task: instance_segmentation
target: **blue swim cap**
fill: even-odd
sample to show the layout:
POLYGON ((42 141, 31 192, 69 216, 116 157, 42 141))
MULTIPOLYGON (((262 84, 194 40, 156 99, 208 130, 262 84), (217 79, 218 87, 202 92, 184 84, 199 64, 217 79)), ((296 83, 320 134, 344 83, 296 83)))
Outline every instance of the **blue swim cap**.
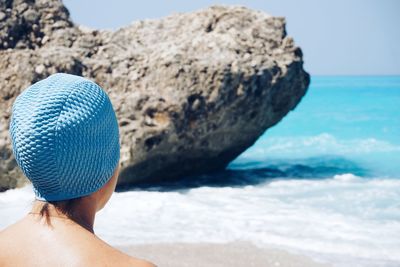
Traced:
POLYGON ((61 73, 57 73, 30 86, 19 95, 13 104, 10 125, 10 131, 15 159, 25 175, 33 184, 35 194, 37 199, 49 201, 66 200, 91 194, 101 188, 112 176, 118 164, 120 155, 119 134, 116 116, 109 98, 102 88, 92 81, 78 76, 61 73))

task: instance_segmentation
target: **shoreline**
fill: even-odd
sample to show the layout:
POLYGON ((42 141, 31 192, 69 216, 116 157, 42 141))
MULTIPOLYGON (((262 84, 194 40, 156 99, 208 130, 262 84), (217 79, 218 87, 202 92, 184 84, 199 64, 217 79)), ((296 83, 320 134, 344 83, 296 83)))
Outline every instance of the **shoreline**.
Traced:
POLYGON ((118 246, 116 248, 134 257, 144 259, 152 262, 159 267, 205 267, 223 267, 227 266, 234 267, 265 267, 270 266, 289 267, 326 267, 331 265, 324 263, 317 262, 306 256, 287 252, 283 250, 271 248, 260 248, 248 242, 232 242, 227 244, 205 243, 163 243, 136 245, 118 246))

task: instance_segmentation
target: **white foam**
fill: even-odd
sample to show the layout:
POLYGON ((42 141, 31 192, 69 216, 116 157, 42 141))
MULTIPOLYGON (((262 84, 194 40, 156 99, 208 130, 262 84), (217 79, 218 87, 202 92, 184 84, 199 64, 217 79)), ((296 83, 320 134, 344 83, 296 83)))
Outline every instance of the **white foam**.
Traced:
POLYGON ((306 154, 311 155, 322 155, 326 154, 331 155, 364 155, 373 153, 388 152, 400 152, 400 146, 381 140, 375 138, 355 139, 339 139, 332 135, 327 133, 323 133, 313 136, 281 137, 268 137, 267 135, 262 137, 250 148, 240 155, 241 158, 264 158, 271 155, 278 156, 287 156, 292 157, 297 155, 304 157, 306 154))
MULTIPOLYGON (((225 187, 219 188, 203 187, 189 190, 185 192, 157 192, 135 191, 114 194, 106 208, 99 213, 96 219, 95 230, 100 237, 114 245, 162 242, 227 242, 237 240, 247 240, 259 245, 276 247, 300 252, 344 266, 370 263, 372 267, 375 264, 391 263, 400 264, 400 207, 398 203, 400 196, 400 180, 390 179, 382 179, 366 180, 350 174, 343 174, 324 180, 278 180, 261 185, 236 188, 225 187)), ((33 198, 33 194, 29 187, 0 193, 0 229, 14 222, 26 212, 33 198)))
MULTIPOLYGON (((343 139, 327 133, 311 136, 292 136, 284 137, 268 136, 268 133, 262 136, 253 146, 249 148, 231 163, 232 166, 249 162, 257 162, 264 164, 276 160, 284 160, 289 163, 296 160, 319 159, 326 157, 342 159, 354 164, 354 167, 359 166, 370 172, 368 176, 386 176, 390 177, 397 176, 400 172, 400 145, 397 143, 392 143, 387 141, 374 138, 365 138, 343 139)), ((355 170, 347 170, 351 172, 355 170)))
POLYGON ((356 180, 360 181, 361 177, 355 175, 350 173, 346 173, 344 174, 334 175, 333 179, 337 180, 338 181, 346 182, 353 181, 358 181, 356 180))

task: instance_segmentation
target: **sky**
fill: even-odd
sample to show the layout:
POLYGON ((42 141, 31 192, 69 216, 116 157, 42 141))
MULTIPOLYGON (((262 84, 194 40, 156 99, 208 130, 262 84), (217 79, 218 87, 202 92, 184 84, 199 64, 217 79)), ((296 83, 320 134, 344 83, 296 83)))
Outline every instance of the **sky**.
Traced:
POLYGON ((152 18, 159 18, 178 12, 188 12, 218 4, 229 5, 239 5, 262 11, 275 16, 285 16, 287 23, 286 27, 288 35, 293 37, 297 45, 301 47, 304 55, 305 69, 313 75, 400 75, 400 0, 257 0, 221 0, 217 1, 205 0, 188 1, 178 0, 163 1, 147 0, 143 1, 121 0, 87 0, 83 1, 71 0, 64 0, 74 22, 78 24, 97 29, 115 29, 129 24, 134 21, 152 18))

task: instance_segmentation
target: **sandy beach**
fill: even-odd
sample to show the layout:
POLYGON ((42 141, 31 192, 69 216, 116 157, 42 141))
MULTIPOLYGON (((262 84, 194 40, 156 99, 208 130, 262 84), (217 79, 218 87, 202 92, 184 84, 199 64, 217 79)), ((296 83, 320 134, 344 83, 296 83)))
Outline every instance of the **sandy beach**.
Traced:
POLYGON ((318 263, 307 257, 302 255, 292 254, 282 250, 259 248, 250 243, 242 242, 236 242, 225 244, 200 243, 190 244, 182 243, 160 244, 136 245, 123 247, 119 247, 119 249, 135 257, 146 259, 153 262, 160 267, 227 267, 265 267, 270 266, 289 267, 314 267, 331 266, 327 264, 318 263))

